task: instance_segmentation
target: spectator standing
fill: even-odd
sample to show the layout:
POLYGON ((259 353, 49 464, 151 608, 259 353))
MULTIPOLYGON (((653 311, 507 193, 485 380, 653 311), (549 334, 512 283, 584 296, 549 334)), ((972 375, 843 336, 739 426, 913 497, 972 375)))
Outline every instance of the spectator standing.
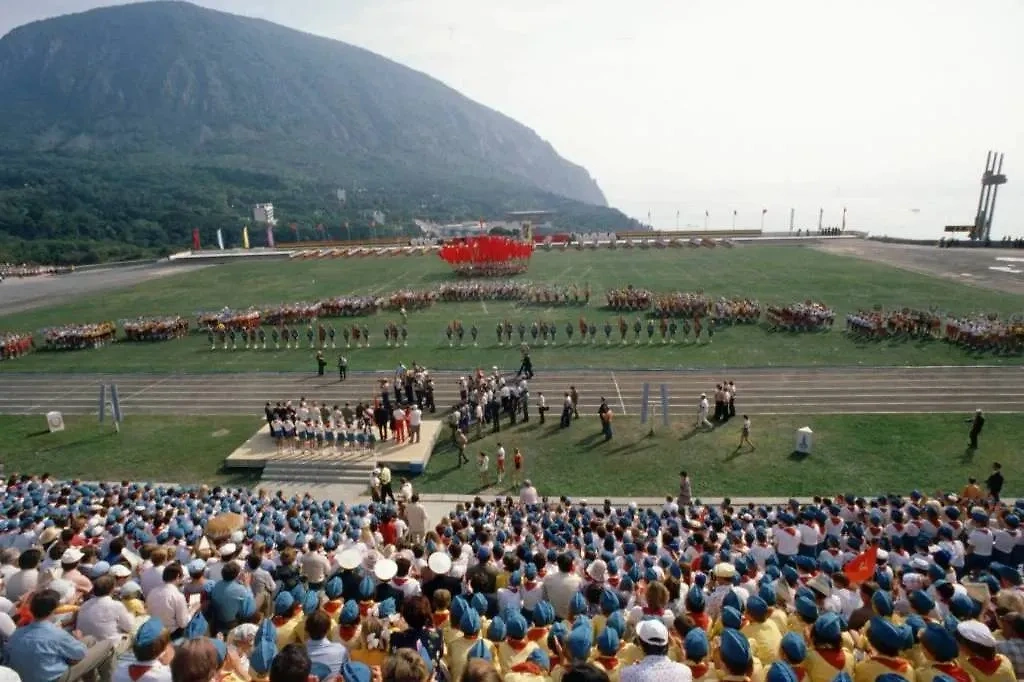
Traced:
POLYGON ((145 600, 147 611, 153 616, 160 619, 163 625, 171 634, 171 638, 175 639, 181 636, 191 617, 188 605, 184 596, 179 587, 183 577, 183 572, 180 564, 172 564, 165 567, 162 574, 163 583, 152 590, 145 600))
POLYGON ((485 451, 480 451, 478 457, 478 469, 480 480, 481 487, 486 487, 488 483, 489 458, 485 451))
POLYGON ((427 511, 420 501, 420 496, 416 493, 411 494, 411 502, 406 508, 406 516, 411 542, 420 542, 425 535, 429 526, 429 517, 427 511))
POLYGON ((564 620, 570 618, 569 606, 572 596, 579 591, 582 585, 582 579, 573 572, 573 557, 567 553, 561 553, 556 559, 558 571, 545 577, 543 583, 543 591, 544 599, 550 602, 554 608, 557 617, 564 620))
POLYGON ((985 421, 981 408, 978 408, 973 418, 965 421, 971 424, 969 432, 969 447, 975 450, 978 446, 978 438, 983 428, 985 421))
POLYGON ((420 436, 422 417, 422 410, 418 405, 414 405, 411 410, 409 416, 409 436, 410 442, 416 443, 420 443, 420 436))
POLYGON ((381 495, 381 501, 384 502, 389 499, 393 502, 397 502, 392 487, 392 474, 390 470, 386 465, 382 465, 380 471, 381 495))
POLYGON ((1004 478, 1001 472, 1001 464, 995 461, 992 466, 993 471, 986 480, 986 486, 990 496, 994 502, 999 502, 1001 493, 1004 483, 1004 478))
POLYGON ((713 424, 708 420, 709 403, 705 393, 701 393, 698 405, 698 414, 697 427, 712 429, 714 428, 713 424))
POLYGON ((692 500, 692 483, 686 470, 679 471, 679 496, 677 501, 680 508, 690 507, 692 500))

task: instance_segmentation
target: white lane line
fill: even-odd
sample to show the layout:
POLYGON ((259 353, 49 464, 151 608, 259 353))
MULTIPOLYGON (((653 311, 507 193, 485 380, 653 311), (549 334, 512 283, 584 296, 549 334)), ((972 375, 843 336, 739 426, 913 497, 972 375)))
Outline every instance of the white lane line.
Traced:
POLYGON ((132 392, 124 396, 122 399, 127 400, 134 398, 147 392, 168 381, 172 380, 174 377, 169 376, 154 382, 138 390, 132 392))
POLYGON ((622 413, 623 417, 627 415, 627 413, 622 394, 614 372, 612 372, 611 377, 614 384, 617 395, 619 400, 622 413))
POLYGON ((485 301, 481 300, 481 304, 484 315, 489 314, 487 306, 485 301))

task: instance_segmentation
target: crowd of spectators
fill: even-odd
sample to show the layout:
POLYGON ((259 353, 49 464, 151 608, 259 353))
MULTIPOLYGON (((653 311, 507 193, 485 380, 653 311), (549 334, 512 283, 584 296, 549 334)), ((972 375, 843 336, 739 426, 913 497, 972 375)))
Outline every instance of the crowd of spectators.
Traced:
POLYGON ((973 486, 961 494, 823 498, 774 506, 702 504, 698 499, 668 497, 659 508, 538 497, 531 485, 520 497, 460 504, 440 518, 431 519, 414 495, 399 514, 387 503, 364 505, 239 489, 173 488, 127 482, 98 484, 14 476, 0 497, 0 679, 211 682, 339 680, 346 682, 496 682, 659 681, 843 682, 1009 682, 1024 673, 1024 594, 1019 567, 1024 554, 1020 515, 1024 502, 1008 503, 973 486))

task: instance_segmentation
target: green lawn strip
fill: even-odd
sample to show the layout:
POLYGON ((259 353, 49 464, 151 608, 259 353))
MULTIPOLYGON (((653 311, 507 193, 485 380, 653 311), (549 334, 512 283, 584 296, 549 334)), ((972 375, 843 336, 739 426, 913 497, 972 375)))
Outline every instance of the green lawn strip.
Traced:
MULTIPOLYGON (((352 369, 380 369, 415 360, 441 370, 516 364, 519 351, 496 345, 495 324, 507 318, 515 324, 543 319, 558 325, 557 345, 544 347, 527 336, 538 368, 599 367, 646 368, 868 365, 1020 364, 1024 358, 971 353, 939 341, 859 342, 843 333, 845 313, 874 306, 930 307, 962 313, 980 310, 1009 314, 1022 312, 1022 298, 801 247, 751 246, 738 248, 593 251, 559 253, 537 252, 524 279, 534 283, 590 285, 594 293, 589 306, 544 308, 503 302, 439 303, 424 311, 409 311, 409 347, 387 350, 382 342, 385 324, 399 319, 396 312, 383 312, 371 317, 328 320, 338 331, 336 342, 342 347, 341 326, 355 322, 368 324, 373 348, 348 351, 352 369), (837 327, 830 332, 811 334, 770 333, 760 325, 721 328, 710 343, 661 345, 657 331, 652 347, 644 330, 641 346, 621 347, 614 330, 612 345, 605 344, 602 324, 619 316, 602 308, 605 289, 629 284, 658 291, 706 291, 713 296, 750 296, 764 303, 785 305, 809 298, 825 302, 837 312, 837 327), (463 348, 450 348, 443 330, 454 318, 479 328, 478 348, 466 336, 463 348), (576 326, 581 315, 599 326, 597 346, 580 347, 577 330, 572 346, 566 344, 565 324, 576 326)), ((123 319, 143 315, 181 314, 193 321, 196 311, 270 305, 356 293, 384 293, 401 288, 425 289, 453 279, 445 264, 433 256, 400 256, 264 263, 236 263, 143 283, 127 289, 82 298, 66 304, 0 318, 0 330, 29 331, 65 323, 123 319)), ((0 367, 0 371, 182 371, 187 372, 304 370, 314 366, 310 350, 210 352, 205 333, 184 340, 147 344, 118 344, 93 351, 32 354, 0 367)))
POLYGON ((110 423, 99 425, 95 416, 66 416, 64 432, 48 433, 44 416, 0 416, 0 461, 8 475, 14 472, 38 474, 47 472, 58 478, 90 480, 130 480, 237 486, 255 486, 259 476, 245 470, 223 471, 221 467, 226 457, 260 428, 260 421, 251 417, 223 416, 129 416, 122 425, 120 433, 115 433, 110 423))
POLYGON ((822 495, 908 493, 915 488, 931 494, 938 490, 961 490, 969 475, 984 480, 994 460, 1002 463, 1008 491, 1024 491, 1024 458, 1020 457, 1024 423, 1017 415, 991 415, 981 438, 981 447, 973 454, 966 451, 967 427, 961 415, 854 415, 754 417, 753 439, 757 451, 736 451, 740 427, 738 419, 712 432, 691 432, 691 423, 674 422, 669 429, 656 424, 653 435, 635 418, 618 418, 612 442, 602 442, 596 417, 582 418, 567 429, 560 429, 556 419, 541 426, 535 420, 470 443, 467 452, 474 462, 459 469, 455 452, 446 436, 439 441, 426 472, 414 483, 420 492, 490 494, 510 489, 507 473, 505 485, 481 490, 475 455, 482 449, 490 453, 493 478, 496 442, 505 444, 510 472, 512 448, 520 447, 525 456, 525 472, 542 494, 588 496, 657 496, 676 493, 679 469, 689 470, 697 496, 754 496, 777 497, 822 495), (795 430, 806 425, 814 430, 813 452, 809 457, 794 456, 795 430))

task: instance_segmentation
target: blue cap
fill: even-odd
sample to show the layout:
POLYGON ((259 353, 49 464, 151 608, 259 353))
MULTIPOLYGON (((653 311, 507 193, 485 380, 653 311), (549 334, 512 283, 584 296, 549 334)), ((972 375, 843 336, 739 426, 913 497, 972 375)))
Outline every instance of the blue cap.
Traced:
POLYGON ((704 593, 700 588, 693 586, 687 592, 685 600, 685 605, 688 611, 701 611, 705 608, 706 600, 704 593))
POLYGON ((135 638, 135 646, 147 647, 153 644, 162 634, 164 629, 162 621, 155 617, 149 617, 140 627, 136 633, 135 638))
POLYGON ((621 642, 618 632, 613 628, 605 626, 599 634, 596 641, 596 646, 600 654, 606 656, 612 656, 617 653, 621 642))
POLYGON ((746 668, 751 662, 751 654, 749 640, 737 630, 728 628, 722 631, 720 642, 720 651, 723 662, 731 668, 737 669, 746 668))
POLYGON ((554 624, 556 615, 552 604, 547 601, 541 601, 534 607, 533 614, 533 619, 535 626, 540 627, 548 626, 554 624))
POLYGON ((591 650, 593 646, 592 628, 588 627, 581 627, 572 629, 567 638, 566 643, 571 659, 585 661, 589 659, 591 650))
POLYGON ((823 644, 837 644, 841 641, 842 627, 841 619, 837 614, 830 612, 822 613, 812 626, 812 639, 823 644))
POLYGON ((204 572, 206 568, 206 562, 202 559, 197 558, 188 563, 187 568, 187 572, 191 575, 195 575, 200 574, 204 572))
MULTIPOLYGON (((277 655, 276 638, 268 640, 262 639, 258 634, 254 643, 253 648, 249 656, 249 661, 251 669, 260 675, 265 675, 269 673, 273 659, 277 655)), ((269 623, 271 619, 265 619, 263 623, 269 623)))
POLYGON ((321 682, 327 679, 332 674, 329 666, 321 662, 315 662, 311 664, 310 670, 310 674, 321 682))
POLYGON ((217 655, 218 666, 222 665, 226 659, 228 654, 227 645, 225 641, 221 639, 212 638, 208 638, 214 647, 217 655))
POLYGON ((471 608, 464 611, 459 621, 459 628, 462 633, 466 635, 474 635, 479 633, 481 625, 480 617, 476 610, 471 608))
POLYGON ((913 609, 918 612, 925 615, 931 612, 935 607, 935 603, 928 593, 919 589, 910 593, 908 600, 913 609))
POLYGON ((789 663, 782 661, 775 661, 769 667, 765 675, 765 682, 799 682, 795 672, 789 663))
POLYGON ((893 650, 898 651, 903 649, 907 639, 902 629, 886 619, 879 616, 873 616, 869 622, 868 639, 872 646, 884 652, 893 650))
POLYGON ((342 682, 371 682, 372 678, 372 672, 369 666, 365 664, 351 661, 352 660, 348 659, 341 665, 340 671, 340 675, 342 682))
POLYGON ((606 625, 607 627, 615 630, 621 639, 624 635, 627 629, 625 616, 623 611, 619 610, 610 615, 607 620, 606 625))
POLYGON ((302 609, 304 614, 308 615, 316 611, 319 607, 319 593, 313 590, 307 590, 302 599, 302 609))
POLYGON ((600 605, 602 611, 606 614, 610 614, 619 609, 620 607, 620 601, 617 593, 613 589, 606 587, 601 590, 600 605))
POLYGON ((278 616, 285 616, 290 613, 294 606, 295 601, 290 592, 282 590, 276 597, 274 601, 274 613, 278 616))
POLYGON ((340 598, 343 592, 343 585, 340 576, 335 576, 327 581, 324 588, 325 595, 330 600, 334 600, 340 598))
POLYGON ((378 603, 376 607, 376 614, 378 618, 383 619, 391 618, 393 616, 397 613, 396 608, 396 600, 392 597, 390 597, 378 603))
POLYGON ((765 600, 756 595, 748 598, 746 605, 747 612, 753 617, 759 620, 763 620, 767 616, 768 605, 765 600))
POLYGON ((941 625, 934 623, 928 623, 920 635, 921 643, 939 663, 951 661, 959 657, 959 646, 953 635, 941 625))
POLYGON ((487 598, 483 594, 478 592, 473 595, 470 601, 472 607, 480 616, 484 616, 487 612, 488 606, 487 598))
POLYGON ((879 589, 874 592, 871 599, 872 607, 876 614, 885 617, 892 616, 894 609, 894 605, 891 595, 886 591, 879 589))
POLYGON ((684 639, 684 647, 686 658, 693 661, 698 662, 707 656, 709 647, 709 643, 705 631, 701 628, 694 628, 688 632, 684 639))
POLYGON ((514 613, 506 617, 506 633, 509 639, 521 640, 525 638, 528 627, 526 619, 520 613, 514 613))
POLYGON ((490 623, 487 631, 486 638, 492 642, 496 643, 505 640, 507 636, 507 629, 504 620, 500 617, 495 617, 490 623))
POLYGON ((492 658, 490 647, 485 640, 479 639, 470 647, 467 653, 467 659, 482 659, 491 662, 492 658))
POLYGON ((184 629, 184 638, 189 640, 207 636, 209 629, 208 623, 202 612, 198 611, 192 618, 184 629))
POLYGON ((570 617, 583 614, 585 615, 588 611, 587 601, 581 592, 575 592, 570 599, 569 606, 569 611, 570 617))
POLYGON ((722 602, 722 606, 734 608, 742 614, 745 610, 739 596, 735 590, 730 589, 725 595, 722 602))
POLYGON ((956 592, 949 601, 949 609, 952 615, 959 620, 965 620, 970 618, 973 608, 972 600, 967 594, 956 592))
POLYGON ((353 600, 348 600, 342 608, 339 617, 339 624, 349 626, 359 623, 360 615, 358 604, 353 600))
POLYGON ((375 592, 375 585, 373 579, 369 576, 364 576, 360 582, 358 588, 358 596, 361 601, 369 601, 373 599, 375 592))
POLYGON ((550 659, 543 649, 539 648, 532 650, 527 659, 530 662, 538 666, 541 670, 546 671, 550 669, 550 659))
POLYGON ((722 625, 726 628, 740 629, 742 626, 743 615, 735 608, 731 606, 726 606, 722 609, 721 618, 722 625))
POLYGON ((788 660, 794 664, 799 664, 806 658, 807 652, 806 644, 802 636, 794 632, 790 632, 782 637, 780 647, 788 660))
POLYGON ((798 615, 806 621, 812 622, 818 618, 818 610, 815 601, 806 596, 802 595, 795 600, 795 609, 798 615))

